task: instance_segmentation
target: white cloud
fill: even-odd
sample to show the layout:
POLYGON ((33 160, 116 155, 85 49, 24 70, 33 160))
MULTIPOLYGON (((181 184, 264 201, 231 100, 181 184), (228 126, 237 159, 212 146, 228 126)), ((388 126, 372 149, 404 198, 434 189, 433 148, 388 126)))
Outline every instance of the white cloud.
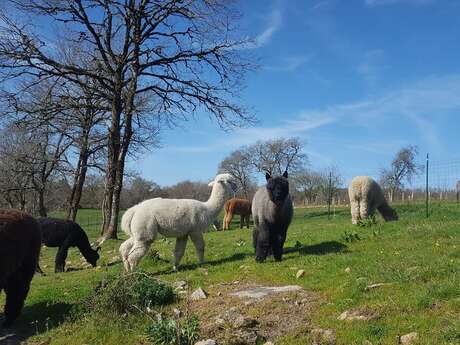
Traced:
POLYGON ((271 65, 265 66, 265 69, 272 71, 283 72, 291 72, 296 70, 302 66, 309 61, 312 57, 312 55, 307 55, 309 56, 291 56, 282 58, 280 63, 276 65, 271 65))
POLYGON ((400 4, 422 5, 424 5, 429 4, 434 2, 434 0, 365 0, 365 4, 370 7, 377 6, 391 5, 400 4))
MULTIPOLYGON (((401 146, 408 143, 408 137, 395 137, 392 132, 387 130, 393 126, 400 129, 403 121, 410 124, 418 133, 419 141, 437 150, 442 149, 441 137, 436 124, 436 119, 451 111, 460 110, 460 75, 453 75, 428 78, 394 90, 382 95, 356 102, 334 105, 320 109, 313 109, 301 111, 297 115, 289 117, 281 115, 277 118, 286 118, 276 126, 261 126, 235 130, 223 138, 219 138, 207 145, 195 147, 173 147, 175 151, 194 153, 231 150, 244 145, 248 145, 260 140, 264 140, 281 137, 304 136, 309 132, 327 126, 345 126, 349 128, 382 130, 381 136, 368 142, 363 142, 364 138, 358 138, 356 148, 352 143, 353 136, 349 135, 337 139, 353 151, 360 149, 369 152, 384 154, 391 153, 401 146)), ((411 130, 410 126, 406 129, 411 130)))
POLYGON ((280 28, 282 24, 282 10, 278 7, 274 7, 268 16, 267 16, 265 29, 259 34, 250 42, 239 46, 240 49, 254 49, 259 48, 269 43, 273 36, 280 28))

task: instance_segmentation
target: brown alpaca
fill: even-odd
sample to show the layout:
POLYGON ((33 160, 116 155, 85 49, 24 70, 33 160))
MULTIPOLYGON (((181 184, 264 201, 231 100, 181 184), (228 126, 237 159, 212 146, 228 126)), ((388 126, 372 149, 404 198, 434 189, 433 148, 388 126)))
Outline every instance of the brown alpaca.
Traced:
POLYGON ((0 209, 0 293, 3 289, 6 294, 6 302, 4 311, 5 315, 4 327, 10 326, 20 313, 29 290, 30 284, 38 264, 41 245, 41 234, 40 227, 36 220, 31 216, 21 211, 10 209, 0 209))
POLYGON ((234 198, 229 200, 225 203, 224 208, 225 213, 223 223, 223 230, 228 230, 233 217, 233 215, 240 215, 240 227, 242 230, 244 222, 246 223, 246 226, 249 230, 249 223, 251 212, 251 202, 245 199, 234 198))

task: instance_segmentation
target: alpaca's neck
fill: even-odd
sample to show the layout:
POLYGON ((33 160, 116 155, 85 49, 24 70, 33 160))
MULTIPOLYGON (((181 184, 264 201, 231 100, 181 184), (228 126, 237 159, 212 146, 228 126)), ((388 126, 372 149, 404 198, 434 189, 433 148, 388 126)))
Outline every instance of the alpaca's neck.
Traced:
POLYGON ((215 184, 213 187, 211 194, 209 198, 205 203, 207 207, 212 219, 214 219, 219 213, 221 211, 226 200, 226 192, 223 186, 219 184, 215 184))
POLYGON ((92 254, 94 255, 95 250, 92 249, 90 244, 88 240, 84 241, 81 241, 81 242, 77 244, 77 248, 79 249, 81 253, 85 258, 88 261, 92 254))

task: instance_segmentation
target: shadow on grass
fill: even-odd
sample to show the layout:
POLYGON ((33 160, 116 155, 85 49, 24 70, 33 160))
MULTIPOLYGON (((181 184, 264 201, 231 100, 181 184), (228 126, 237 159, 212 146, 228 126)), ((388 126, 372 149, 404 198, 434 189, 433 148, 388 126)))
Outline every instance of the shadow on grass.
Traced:
MULTIPOLYGON (((254 254, 252 253, 236 253, 229 257, 224 258, 215 260, 212 260, 206 261, 203 267, 208 266, 216 266, 224 263, 244 260, 246 257, 250 256, 254 256, 254 254)), ((185 271, 194 270, 202 266, 197 263, 195 264, 188 264, 180 265, 179 267, 179 271, 185 271)), ((166 270, 158 271, 153 274, 158 275, 168 274, 175 273, 177 272, 172 269, 172 268, 166 270)))
POLYGON ((297 252, 301 255, 324 255, 332 253, 345 253, 349 252, 348 248, 345 244, 335 241, 327 241, 312 245, 290 248, 285 248, 284 251, 285 254, 290 253, 297 252))
MULTIPOLYGON (((73 304, 59 302, 57 303, 42 302, 30 305, 24 307, 21 314, 11 328, 4 329, 0 327, 0 344, 20 344, 29 337, 34 335, 38 335, 56 327, 64 321, 69 314, 73 306, 73 304)), ((3 313, 0 317, 0 325, 3 321, 3 313)))

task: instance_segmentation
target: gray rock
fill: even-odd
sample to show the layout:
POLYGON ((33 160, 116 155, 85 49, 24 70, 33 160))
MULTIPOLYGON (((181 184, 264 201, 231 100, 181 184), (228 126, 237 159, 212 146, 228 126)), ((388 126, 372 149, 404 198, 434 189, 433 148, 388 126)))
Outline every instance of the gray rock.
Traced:
POLYGON ((409 345, 414 343, 418 338, 418 333, 416 332, 412 332, 405 335, 399 337, 399 343, 405 345, 409 345))
POLYGON ((215 340, 211 339, 206 339, 208 340, 202 340, 195 343, 195 345, 217 345, 217 342, 215 340))
POLYGON ((347 310, 342 313, 338 318, 338 320, 344 320, 348 321, 355 320, 361 320, 366 321, 375 319, 379 316, 378 315, 377 313, 372 311, 354 310, 347 310))
POLYGON ((190 298, 193 300, 198 300, 205 299, 207 298, 207 294, 201 287, 197 289, 190 295, 190 298))
POLYGON ((302 290, 302 287, 295 285, 288 285, 290 286, 272 287, 264 287, 264 286, 252 288, 231 293, 229 295, 234 296, 241 298, 250 298, 261 299, 271 294, 282 293, 302 290))
POLYGON ((336 343, 336 337, 335 330, 331 329, 324 329, 319 328, 311 330, 311 335, 313 342, 314 345, 335 345, 336 343))
POLYGON ((180 318, 182 314, 181 310, 177 308, 173 308, 173 310, 172 310, 174 315, 176 318, 180 318))

